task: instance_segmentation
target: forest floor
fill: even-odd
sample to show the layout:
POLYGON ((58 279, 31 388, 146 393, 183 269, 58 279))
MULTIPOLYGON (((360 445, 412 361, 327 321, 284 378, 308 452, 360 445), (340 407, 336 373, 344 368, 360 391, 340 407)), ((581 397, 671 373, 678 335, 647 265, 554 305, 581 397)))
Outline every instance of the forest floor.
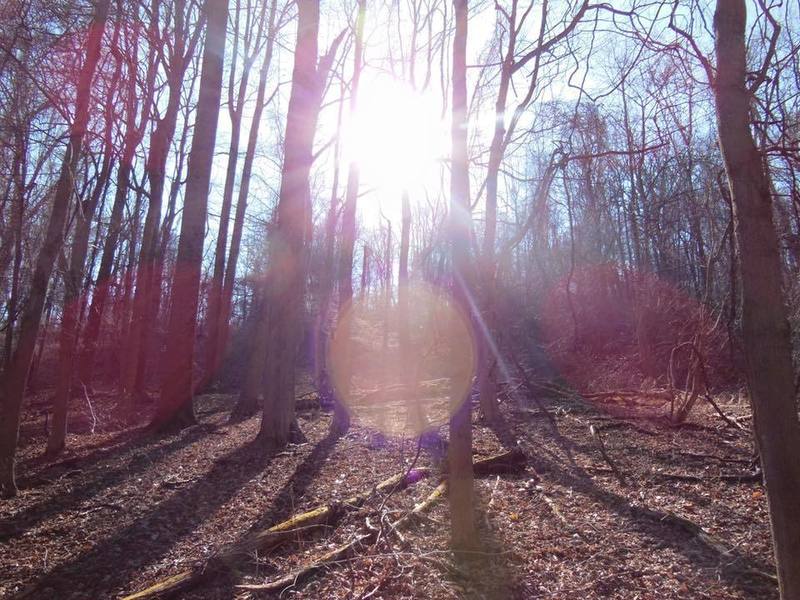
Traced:
MULTIPOLYGON (((608 409, 577 397, 503 400, 504 426, 493 428, 474 422, 474 451, 476 460, 516 445, 529 457, 523 472, 476 478, 477 516, 482 548, 457 561, 448 551, 448 508, 443 500, 401 535, 388 531, 308 579, 284 589, 280 598, 651 598, 777 598, 765 496, 760 481, 737 481, 732 477, 747 472, 752 455, 751 436, 698 405, 689 424, 675 429, 658 420, 613 416, 608 409)), ((302 511, 372 489, 375 484, 408 468, 418 449, 412 440, 379 443, 371 432, 356 426, 338 440, 326 437, 330 416, 320 410, 300 411, 299 423, 308 441, 268 456, 253 443, 260 424, 257 417, 234 425, 226 421, 235 396, 207 394, 196 402, 200 424, 173 437, 151 438, 140 428, 120 428, 99 393, 93 403, 97 425, 79 399, 66 454, 53 464, 43 461, 44 435, 43 396, 31 399, 24 423, 18 465, 21 493, 0 507, 0 597, 101 599, 131 594, 204 561, 229 544, 302 511)), ((341 520, 338 527, 298 533, 296 539, 264 554, 252 553, 227 573, 213 574, 179 598, 254 598, 278 596, 240 586, 261 584, 286 574, 364 533, 366 524, 380 522, 381 508, 392 520, 428 496, 440 481, 434 474, 385 499, 380 493, 341 520)), ((749 424, 747 406, 728 402, 722 409, 749 424)), ((436 462, 435 452, 422 451, 417 467, 436 462)))

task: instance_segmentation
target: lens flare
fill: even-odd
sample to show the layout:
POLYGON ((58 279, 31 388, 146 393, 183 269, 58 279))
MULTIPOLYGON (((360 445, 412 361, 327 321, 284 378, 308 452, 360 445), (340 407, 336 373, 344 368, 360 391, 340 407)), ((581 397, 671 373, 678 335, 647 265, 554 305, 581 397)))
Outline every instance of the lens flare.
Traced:
POLYGON ((382 294, 364 296, 355 300, 342 312, 332 336, 328 351, 328 363, 335 392, 357 422, 390 435, 418 435, 430 429, 443 425, 468 396, 476 366, 476 347, 470 322, 448 294, 431 286, 416 283, 407 291, 407 302, 391 302, 382 294))

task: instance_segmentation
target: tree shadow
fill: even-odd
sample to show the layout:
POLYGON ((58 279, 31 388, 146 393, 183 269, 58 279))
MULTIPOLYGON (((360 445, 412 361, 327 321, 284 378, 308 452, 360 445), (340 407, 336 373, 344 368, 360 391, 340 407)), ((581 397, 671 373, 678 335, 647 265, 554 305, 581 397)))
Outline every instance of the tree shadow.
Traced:
MULTIPOLYGON (((63 461, 53 467, 60 468, 71 467, 78 468, 95 464, 115 455, 142 446, 143 451, 133 453, 128 461, 110 470, 99 470, 85 479, 77 480, 74 484, 72 490, 62 495, 50 496, 22 510, 11 518, 0 521, 0 542, 22 535, 40 523, 57 514, 71 510, 99 492, 117 485, 163 460, 173 453, 199 440, 209 433, 202 426, 187 430, 165 444, 162 439, 150 436, 137 437, 120 446, 98 451, 89 457, 72 462, 63 461)), ((42 479, 46 483, 55 483, 44 478, 41 473, 34 476, 25 478, 21 481, 20 489, 29 489, 35 487, 42 479)), ((69 473, 68 469, 62 476, 69 473)))
POLYGON ((191 485, 179 490, 158 504, 149 512, 136 518, 133 522, 73 559, 50 570, 33 584, 35 590, 46 590, 55 597, 66 597, 78 589, 89 597, 110 597, 125 587, 136 572, 162 558, 178 542, 193 531, 217 509, 235 496, 238 491, 259 472, 263 471, 272 459, 255 442, 237 448, 215 462, 209 472, 191 485), (114 567, 104 570, 105 577, 98 581, 96 577, 98 563, 114 567))
MULTIPOLYGON (((303 460, 299 463, 292 474, 277 493, 268 511, 258 520, 251 525, 246 533, 239 537, 243 540, 251 535, 264 530, 292 516, 297 511, 295 500, 303 497, 310 484, 319 473, 326 460, 342 437, 328 431, 327 435, 319 441, 303 460)), ((220 574, 215 578, 205 583, 213 587, 217 597, 234 597, 236 590, 234 586, 241 578, 241 574, 246 573, 247 565, 240 565, 241 569, 235 573, 229 572, 220 574)))
POLYGON ((508 559, 508 544, 503 540, 498 528, 494 526, 486 509, 486 498, 481 497, 480 488, 476 488, 476 505, 474 511, 478 536, 476 547, 471 549, 447 554, 447 560, 426 560, 441 573, 443 577, 459 588, 459 598, 476 598, 494 600, 504 600, 524 597, 518 575, 519 571, 508 559))
POLYGON ((39 454, 20 461, 17 465, 20 470, 29 471, 41 465, 42 469, 37 473, 23 475, 18 482, 19 489, 31 489, 43 482, 48 483, 44 477, 60 469, 70 469, 89 466, 114 455, 123 453, 135 446, 147 444, 153 440, 147 436, 145 426, 138 426, 119 432, 107 441, 81 448, 90 452, 85 455, 76 454, 72 456, 67 456, 54 461, 43 454, 39 454))
MULTIPOLYGON (((628 528, 662 546, 668 547, 681 554, 698 566, 717 571, 723 580, 749 597, 765 597, 767 588, 776 594, 774 582, 757 574, 774 572, 774 566, 753 556, 747 556, 735 548, 722 549, 683 527, 667 512, 634 505, 625 497, 600 487, 583 469, 569 469, 566 465, 553 463, 541 455, 531 452, 531 463, 537 473, 567 489, 583 494, 604 505, 608 510, 624 520, 628 528), (760 583, 755 585, 747 581, 747 576, 757 576, 760 583)), ((529 439, 527 445, 538 447, 538 441, 529 439)))

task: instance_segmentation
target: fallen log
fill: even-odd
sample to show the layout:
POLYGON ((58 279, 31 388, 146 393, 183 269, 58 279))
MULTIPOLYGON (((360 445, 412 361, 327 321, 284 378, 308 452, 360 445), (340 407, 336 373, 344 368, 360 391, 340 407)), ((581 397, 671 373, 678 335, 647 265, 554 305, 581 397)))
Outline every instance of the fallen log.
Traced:
MULTIPOLYGON (((338 503, 327 504, 294 516, 268 529, 256 533, 214 555, 202 565, 183 571, 141 591, 125 597, 121 600, 138 600, 160 596, 168 596, 192 588, 211 575, 230 570, 232 566, 244 559, 256 550, 263 553, 291 539, 302 531, 314 530, 324 526, 333 526, 345 513, 359 508, 376 493, 403 489, 430 475, 430 469, 419 468, 392 476, 368 491, 338 503)), ((477 461, 472 465, 476 476, 517 471, 524 467, 526 456, 519 450, 515 449, 477 461)), ((323 557, 327 563, 335 561, 337 551, 346 552, 355 544, 361 542, 358 538, 345 546, 332 550, 323 557)), ((412 510, 416 515, 428 509, 429 504, 412 510)), ((444 494, 440 489, 437 499, 444 494)), ((442 487, 443 482, 434 492, 442 487)))
POLYGON ((294 516, 265 530, 253 534, 213 556, 202 565, 183 571, 137 593, 124 597, 123 600, 137 600, 158 596, 167 596, 193 587, 211 574, 227 570, 233 565, 256 550, 262 552, 270 550, 291 539, 301 531, 305 532, 325 526, 332 526, 347 512, 358 508, 367 500, 378 492, 384 492, 394 488, 401 489, 416 482, 430 474, 430 469, 420 468, 407 473, 397 474, 385 480, 366 492, 343 501, 320 506, 306 512, 294 516))

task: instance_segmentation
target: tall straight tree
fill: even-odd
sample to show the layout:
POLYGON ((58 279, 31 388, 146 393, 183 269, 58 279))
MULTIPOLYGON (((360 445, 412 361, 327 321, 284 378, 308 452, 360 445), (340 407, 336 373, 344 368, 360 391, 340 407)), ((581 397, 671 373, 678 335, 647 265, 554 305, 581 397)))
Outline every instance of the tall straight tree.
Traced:
POLYGON ((195 423, 193 404, 193 360, 200 282, 210 180, 220 106, 228 9, 227 2, 220 0, 206 0, 203 8, 206 16, 206 38, 203 57, 194 135, 188 161, 187 180, 177 257, 173 279, 166 354, 166 367, 159 404, 153 423, 154 428, 168 431, 185 427, 195 423))
POLYGON ((228 240, 228 233, 239 154, 242 121, 246 100, 251 69, 263 45, 264 37, 272 32, 276 11, 276 2, 273 0, 269 14, 270 24, 267 28, 266 10, 267 4, 263 2, 256 12, 249 3, 244 9, 237 3, 235 14, 232 55, 227 94, 228 98, 228 111, 231 123, 231 131, 219 226, 215 248, 214 266, 208 297, 206 355, 202 388, 211 383, 215 377, 220 365, 222 350, 219 343, 219 323, 222 307, 222 293, 226 268, 225 257, 228 240), (237 66, 240 40, 241 40, 242 68, 240 78, 236 82, 237 66), (243 11, 246 16, 242 25, 242 16, 243 11))
POLYGON ((800 430, 793 378, 792 349, 782 286, 780 250, 773 220, 773 205, 768 175, 753 138, 750 125, 752 90, 747 87, 747 56, 745 39, 747 24, 745 0, 718 0, 714 19, 717 71, 714 86, 719 141, 735 211, 736 236, 739 252, 742 289, 742 330, 754 420, 754 427, 768 493, 768 500, 781 597, 785 600, 800 600, 800 460, 800 430))
MULTIPOLYGON (((125 416, 131 416, 137 399, 144 395, 144 380, 150 346, 149 341, 161 291, 158 286, 159 260, 158 228, 160 223, 169 152, 175 133, 180 107, 185 75, 195 53, 202 29, 202 17, 191 22, 195 3, 184 0, 174 0, 172 29, 173 43, 167 46, 169 54, 160 53, 167 76, 167 99, 166 106, 151 135, 145 168, 150 188, 148 208, 141 237, 141 244, 136 272, 136 284, 126 345, 126 353, 122 379, 124 395, 121 407, 125 416)), ((203 134, 209 134, 206 126, 212 124, 198 121, 202 123, 203 134)), ((218 4, 225 4, 224 0, 219 0, 218 4)), ((168 30, 166 25, 162 35, 168 30)))
POLYGON ((301 324, 307 265, 305 245, 312 243, 307 234, 307 223, 311 212, 310 171, 313 160, 313 143, 327 76, 344 34, 337 37, 326 54, 317 62, 320 4, 313 0, 298 0, 298 27, 291 90, 288 108, 280 191, 275 225, 269 240, 269 260, 263 321, 269 330, 259 330, 258 335, 267 335, 265 382, 262 419, 258 439, 265 448, 284 447, 296 431, 294 404, 295 382, 295 364, 302 328, 301 324))
MULTIPOLYGON (((356 233, 356 214, 360 175, 357 160, 350 160, 342 219, 342 238, 339 270, 339 314, 348 307, 352 299, 353 293, 352 277, 354 248, 356 233)), ((350 92, 350 109, 351 115, 355 113, 357 106, 359 82, 363 64, 363 37, 366 14, 366 0, 358 0, 358 13, 355 26, 354 57, 353 75, 350 92)), ((334 404, 334 417, 331 424, 332 431, 338 435, 348 430, 350 423, 349 411, 337 397, 334 404)), ((349 385, 350 360, 345 356, 344 369, 348 374, 342 378, 345 386, 349 385)), ((338 396, 347 394, 349 390, 338 390, 338 396)), ((337 334, 348 338, 348 332, 341 331, 337 334)))
MULTIPOLYGON (((467 287, 469 263, 471 219, 469 193, 469 162, 467 148, 467 126, 466 52, 468 23, 468 0, 454 0, 455 31, 453 43, 452 78, 451 164, 450 233, 454 299, 463 316, 469 314, 468 291, 467 287)), ((466 398, 456 399, 461 401, 451 417, 449 427, 449 500, 451 516, 451 544, 454 549, 461 550, 473 547, 476 541, 476 533, 473 511, 473 485, 471 411, 469 392, 466 398)))
POLYGON ((2 415, 0 419, 0 494, 7 496, 17 495, 14 468, 14 459, 19 433, 20 413, 29 372, 41 321, 43 309, 53 267, 62 246, 65 222, 74 191, 74 177, 82 152, 89 114, 92 84, 98 62, 109 9, 110 0, 97 0, 94 7, 94 13, 87 32, 85 57, 78 76, 74 118, 70 127, 68 143, 63 157, 59 176, 53 195, 53 202, 43 244, 36 261, 28 297, 23 310, 16 349, 2 377, 2 415))

